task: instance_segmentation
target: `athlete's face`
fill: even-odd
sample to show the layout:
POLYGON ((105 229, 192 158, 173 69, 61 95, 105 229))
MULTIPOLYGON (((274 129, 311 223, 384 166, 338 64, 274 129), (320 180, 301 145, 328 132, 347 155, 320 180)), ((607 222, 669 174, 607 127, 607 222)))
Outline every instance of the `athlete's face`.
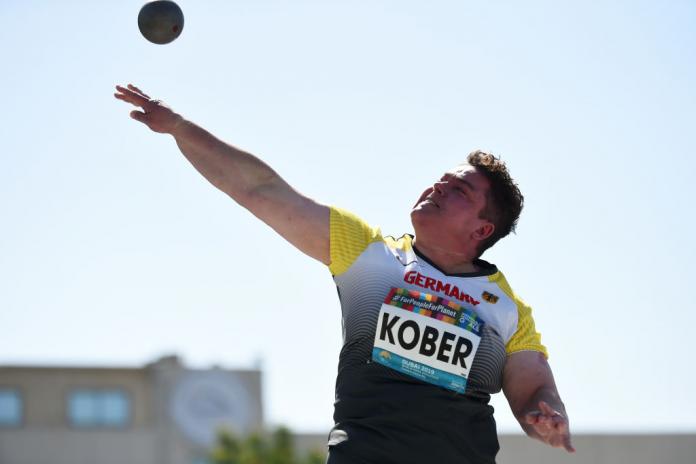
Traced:
POLYGON ((470 165, 462 165, 448 171, 437 181, 423 192, 411 211, 411 217, 418 241, 427 240, 441 247, 451 248, 453 252, 477 246, 477 241, 485 239, 493 233, 494 225, 487 220, 479 217, 486 205, 486 195, 490 187, 489 180, 470 165))

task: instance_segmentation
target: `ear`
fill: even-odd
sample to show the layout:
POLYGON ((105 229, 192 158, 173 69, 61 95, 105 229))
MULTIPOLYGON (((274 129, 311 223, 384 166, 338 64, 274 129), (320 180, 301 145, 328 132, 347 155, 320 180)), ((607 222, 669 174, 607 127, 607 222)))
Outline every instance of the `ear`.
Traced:
POLYGON ((492 235, 495 230, 495 225, 490 222, 486 222, 473 231, 472 237, 477 240, 482 241, 486 239, 492 235))

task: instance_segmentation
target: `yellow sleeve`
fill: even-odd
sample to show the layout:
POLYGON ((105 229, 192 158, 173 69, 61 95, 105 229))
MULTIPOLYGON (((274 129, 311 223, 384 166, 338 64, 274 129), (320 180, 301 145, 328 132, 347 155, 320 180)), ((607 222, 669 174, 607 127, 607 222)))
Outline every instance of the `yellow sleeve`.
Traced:
POLYGON ((383 240, 379 229, 372 227, 364 221, 355 215, 345 210, 331 206, 330 209, 330 256, 331 262, 329 266, 330 271, 334 276, 341 274, 346 271, 367 247, 371 243, 383 240))
POLYGON ((515 294, 507 281, 501 272, 498 272, 489 278, 491 282, 495 282, 514 303, 517 308, 518 317, 516 330, 506 344, 506 353, 509 354, 520 351, 537 351, 543 353, 548 359, 548 353, 546 348, 541 342, 541 334, 536 330, 534 321, 532 317, 532 311, 530 306, 526 304, 515 294))
POLYGON ((532 317, 531 308, 520 300, 516 298, 514 299, 518 309, 518 322, 517 329, 506 345, 506 352, 509 354, 520 351, 537 351, 543 353, 546 358, 548 358, 548 353, 546 348, 541 342, 541 334, 536 330, 534 321, 532 317))

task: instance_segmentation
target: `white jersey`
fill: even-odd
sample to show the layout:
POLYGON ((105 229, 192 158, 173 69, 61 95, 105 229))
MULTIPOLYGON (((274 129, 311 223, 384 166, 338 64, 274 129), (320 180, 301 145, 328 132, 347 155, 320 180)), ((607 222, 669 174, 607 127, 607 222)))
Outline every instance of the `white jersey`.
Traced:
MULTIPOLYGON (((447 439, 433 444, 443 456, 461 456, 463 451, 478 456, 478 462, 493 462, 497 446, 492 410, 487 404, 491 394, 502 389, 502 376, 507 354, 523 350, 546 351, 535 328, 530 309, 514 294, 501 272, 493 265, 481 260, 474 262, 482 271, 465 274, 445 274, 426 258, 412 245, 413 237, 407 234, 399 238, 383 237, 380 232, 349 212, 331 207, 330 220, 330 268, 337 286, 342 309, 343 341, 336 387, 335 425, 328 443, 363 459, 379 454, 382 447, 371 441, 381 442, 388 434, 408 436, 428 428, 435 430, 447 427, 447 439), (449 418, 449 425, 439 423, 457 409, 462 413, 462 420, 468 415, 482 418, 480 423, 470 423, 458 430, 449 418), (378 423, 390 429, 376 433, 378 423)), ((418 462, 419 450, 405 448, 401 457, 383 455, 376 462, 418 462)), ((433 462, 432 447, 428 447, 429 462, 433 462)))

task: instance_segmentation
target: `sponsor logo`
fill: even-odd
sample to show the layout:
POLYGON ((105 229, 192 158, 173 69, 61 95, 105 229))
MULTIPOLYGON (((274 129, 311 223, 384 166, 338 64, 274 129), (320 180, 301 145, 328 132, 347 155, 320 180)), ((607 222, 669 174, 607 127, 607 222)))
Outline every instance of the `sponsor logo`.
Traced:
POLYGON ((444 283, 440 280, 425 276, 416 271, 409 271, 404 276, 404 281, 410 284, 413 284, 423 288, 429 289, 435 292, 446 294, 448 297, 472 304, 474 306, 478 305, 480 302, 475 299, 461 290, 455 285, 448 283, 444 283))
POLYGON ((499 297, 493 294, 486 291, 485 290, 482 294, 482 298, 489 303, 494 304, 498 302, 499 298, 499 297))

